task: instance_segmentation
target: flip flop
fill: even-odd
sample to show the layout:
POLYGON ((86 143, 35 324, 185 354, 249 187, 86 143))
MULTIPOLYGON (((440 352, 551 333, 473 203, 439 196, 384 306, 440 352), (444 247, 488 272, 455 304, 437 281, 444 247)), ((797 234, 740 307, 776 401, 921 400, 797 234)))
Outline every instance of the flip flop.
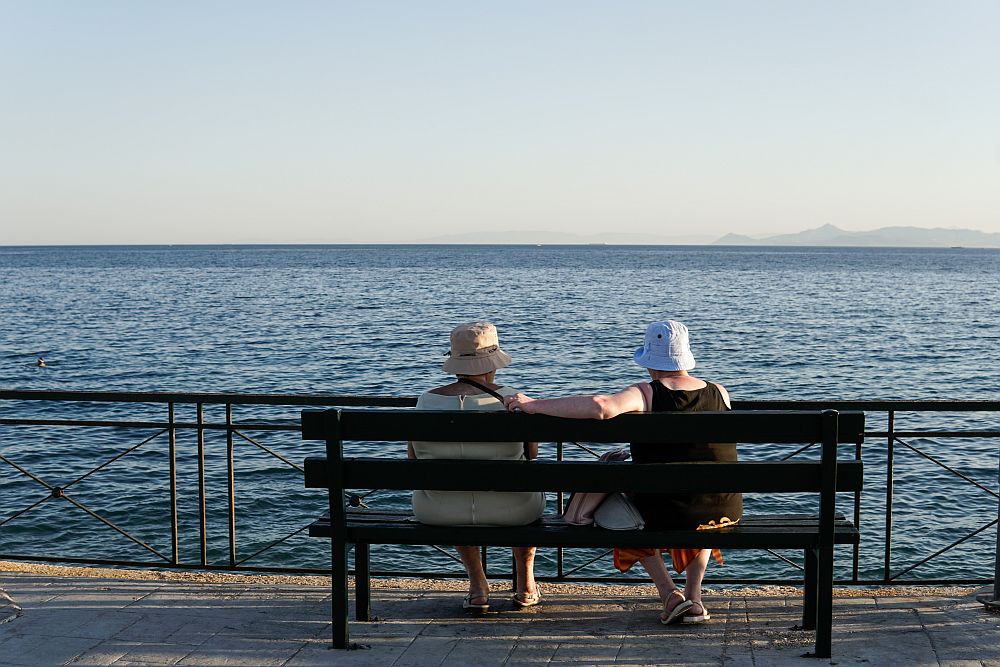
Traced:
POLYGON ((696 604, 701 608, 701 614, 689 612, 683 615, 682 623, 691 624, 703 623, 710 620, 711 616, 706 607, 701 602, 692 602, 692 606, 696 604))
POLYGON ((679 623, 687 610, 691 608, 694 604, 692 600, 687 600, 679 590, 675 588, 668 594, 668 598, 675 594, 680 596, 682 601, 677 604, 669 613, 665 619, 661 613, 660 620, 661 624, 668 625, 679 623))
POLYGON ((484 612, 488 611, 490 606, 488 594, 479 594, 467 593, 463 600, 463 609, 475 612, 484 612), (486 603, 476 604, 471 601, 478 598, 486 598, 486 603))
POLYGON ((531 594, 525 593, 515 593, 512 597, 512 601, 514 606, 521 609, 537 605, 541 600, 542 596, 541 595, 540 588, 537 588, 535 593, 531 594))

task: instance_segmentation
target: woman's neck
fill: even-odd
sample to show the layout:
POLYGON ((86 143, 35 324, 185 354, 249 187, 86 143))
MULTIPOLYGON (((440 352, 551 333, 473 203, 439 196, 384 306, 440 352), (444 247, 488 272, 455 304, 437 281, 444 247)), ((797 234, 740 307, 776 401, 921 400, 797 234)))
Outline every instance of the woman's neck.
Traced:
POLYGON ((673 371, 665 371, 653 369, 647 369, 651 378, 655 380, 677 377, 684 377, 689 376, 688 372, 683 370, 673 371))
POLYGON ((484 384, 494 384, 495 370, 488 373, 476 375, 469 375, 457 374, 456 377, 460 380, 465 379, 484 384))

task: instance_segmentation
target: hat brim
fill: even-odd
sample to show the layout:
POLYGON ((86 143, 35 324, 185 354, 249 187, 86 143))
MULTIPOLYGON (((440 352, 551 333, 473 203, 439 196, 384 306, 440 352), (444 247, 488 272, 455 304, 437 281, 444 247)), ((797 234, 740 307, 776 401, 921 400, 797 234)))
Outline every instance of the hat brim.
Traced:
POLYGON ((687 371, 695 368, 695 360, 692 354, 688 353, 679 357, 675 357, 662 355, 655 355, 645 349, 645 347, 638 347, 634 354, 634 361, 639 365, 651 370, 674 371, 687 371))
POLYGON ((442 369, 447 373, 452 374, 475 375, 483 374, 503 368, 509 365, 513 358, 508 354, 499 348, 487 355, 471 357, 450 357, 443 362, 442 369))

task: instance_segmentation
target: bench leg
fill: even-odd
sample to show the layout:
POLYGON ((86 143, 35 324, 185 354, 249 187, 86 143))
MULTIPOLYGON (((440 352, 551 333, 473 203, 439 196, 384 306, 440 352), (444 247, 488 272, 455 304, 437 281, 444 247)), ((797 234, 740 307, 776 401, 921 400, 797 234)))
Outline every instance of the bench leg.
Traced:
POLYGON ((817 594, 816 636, 815 656, 819 658, 830 658, 832 654, 832 636, 833 572, 833 546, 826 549, 820 549, 818 560, 817 594))
POLYGON ((355 584, 356 606, 356 621, 371 621, 370 588, 370 564, 369 543, 355 543, 355 584))
POLYGON ((332 616, 332 641, 334 649, 346 649, 350 646, 348 622, 348 571, 347 560, 348 546, 343 540, 331 540, 331 570, 332 598, 331 602, 332 616))
POLYGON ((816 605, 817 595, 817 558, 818 556, 816 548, 807 548, 805 551, 805 584, 803 598, 803 613, 801 627, 804 630, 816 630, 816 618, 817 609, 816 605))

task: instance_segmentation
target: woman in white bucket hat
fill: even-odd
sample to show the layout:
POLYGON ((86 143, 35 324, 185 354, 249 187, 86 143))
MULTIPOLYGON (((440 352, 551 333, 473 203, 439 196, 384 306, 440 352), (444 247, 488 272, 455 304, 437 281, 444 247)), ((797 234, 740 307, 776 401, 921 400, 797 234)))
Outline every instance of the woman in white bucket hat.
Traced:
MULTIPOLYGON (((500 348, 496 327, 488 322, 473 322, 453 328, 450 336, 451 348, 441 370, 456 376, 455 382, 432 389, 419 397, 416 408, 422 410, 504 410, 503 398, 515 394, 515 389, 494 384, 496 371, 511 363, 511 356, 500 348)), ((481 492, 416 490, 412 497, 414 514, 420 522, 434 525, 475 526, 499 526, 526 525, 538 519, 544 510, 545 498, 541 492, 481 492)), ((415 458, 514 460, 534 459, 537 455, 537 443, 506 442, 470 443, 413 441, 408 444, 408 457, 415 458)), ((455 546, 470 578, 469 590, 462 607, 475 612, 485 612, 490 608, 489 585, 481 561, 479 548, 475 546, 455 546)), ((541 597, 533 572, 535 549, 531 547, 514 547, 513 552, 517 574, 517 590, 511 600, 516 608, 537 605, 541 597)))
MULTIPOLYGON (((608 419, 626 412, 661 412, 722 411, 730 409, 729 396, 724 387, 689 375, 695 366, 686 325, 673 319, 651 323, 647 328, 643 344, 633 355, 635 362, 646 369, 652 381, 634 384, 612 395, 582 395, 548 399, 532 399, 522 393, 504 399, 507 409, 572 418, 608 419)), ((711 616, 702 602, 701 584, 711 556, 722 564, 721 553, 716 549, 669 549, 675 571, 686 573, 686 584, 683 593, 676 587, 658 549, 615 549, 615 566, 624 572, 639 561, 656 584, 663 606, 660 621, 665 624, 706 622, 711 616)), ((738 522, 742 515, 741 494, 635 494, 634 501, 649 528, 706 530, 738 522)), ((736 461, 736 443, 691 443, 686 447, 660 446, 655 443, 632 443, 632 458, 636 463, 692 461, 736 461)))

